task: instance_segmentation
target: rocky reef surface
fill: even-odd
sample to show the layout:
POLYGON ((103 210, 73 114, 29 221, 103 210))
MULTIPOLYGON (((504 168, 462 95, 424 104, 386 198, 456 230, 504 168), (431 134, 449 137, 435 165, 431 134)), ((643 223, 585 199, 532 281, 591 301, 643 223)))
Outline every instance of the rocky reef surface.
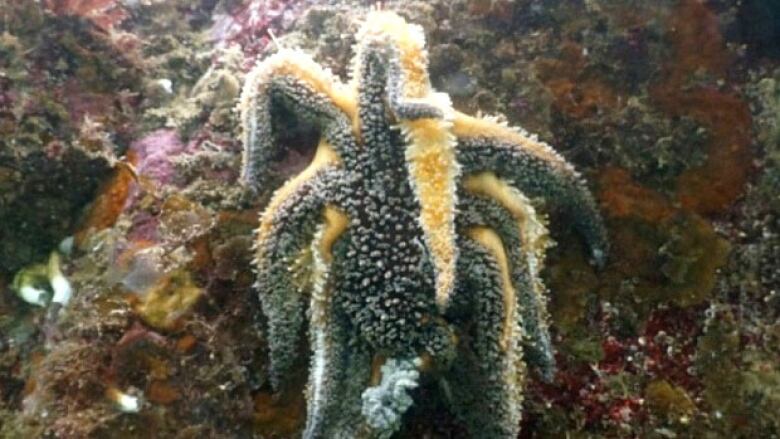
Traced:
MULTIPOLYGON (((305 421, 306 346, 296 367, 299 388, 275 395, 268 382, 266 325, 253 287, 251 236, 272 189, 250 198, 237 183, 241 151, 236 105, 243 78, 255 62, 283 47, 301 47, 340 77, 347 78, 355 34, 370 2, 298 0, 44 0, 0 1, 0 409, 0 437, 295 437, 305 421)), ((537 133, 584 173, 606 220, 612 252, 603 270, 593 269, 579 239, 549 210, 554 240, 543 275, 550 292, 551 325, 558 369, 551 383, 532 375, 525 397, 521 437, 774 437, 780 435, 780 46, 780 8, 759 0, 566 1, 560 0, 438 0, 383 3, 426 31, 433 87, 451 95, 455 109, 468 113, 501 114, 510 122, 537 133)), ((422 383, 399 437, 469 437, 435 394, 432 383, 422 383)), ((284 140, 291 148, 276 162, 277 184, 310 161, 317 135, 292 128, 284 140)))

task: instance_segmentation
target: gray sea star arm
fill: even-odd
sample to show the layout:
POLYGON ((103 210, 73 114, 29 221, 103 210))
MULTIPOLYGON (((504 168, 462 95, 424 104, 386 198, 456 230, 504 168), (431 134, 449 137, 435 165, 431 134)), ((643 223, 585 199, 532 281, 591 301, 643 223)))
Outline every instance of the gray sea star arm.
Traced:
MULTIPOLYGON (((446 309, 449 296, 453 290, 458 249, 455 243, 454 219, 455 213, 455 183, 459 170, 455 157, 455 140, 449 131, 450 123, 447 117, 451 112, 448 96, 432 92, 427 69, 428 64, 424 35, 421 27, 407 23, 398 14, 379 12, 369 15, 357 36, 358 44, 352 71, 353 86, 358 96, 358 123, 365 150, 365 163, 370 169, 383 170, 394 180, 384 187, 398 186, 399 181, 408 181, 413 193, 413 202, 419 206, 418 221, 422 230, 424 244, 431 257, 435 273, 435 301, 440 310, 446 309)), ((378 183, 376 171, 366 174, 366 179, 378 183)))
POLYGON ((460 272, 465 274, 456 293, 455 300, 465 300, 471 310, 469 330, 459 347, 459 353, 445 377, 454 411, 480 438, 493 438, 500 439, 517 437, 522 408, 523 390, 525 367, 523 361, 519 328, 512 328, 517 334, 509 339, 505 338, 504 324, 507 312, 513 312, 504 306, 506 290, 501 278, 502 265, 478 234, 484 232, 491 234, 487 228, 476 228, 474 238, 461 238, 462 252, 458 265, 460 272))
POLYGON ((331 200, 334 187, 343 179, 343 173, 333 164, 326 164, 306 175, 289 182, 278 191, 263 214, 257 236, 256 249, 257 287, 268 322, 271 367, 270 374, 273 387, 279 389, 297 356, 301 326, 304 320, 304 294, 310 288, 307 271, 311 256, 307 251, 307 246, 313 238, 317 224, 321 221, 324 207, 331 200))
POLYGON ((540 374, 547 380, 552 380, 555 370, 555 360, 549 330, 546 292, 539 277, 538 266, 541 262, 533 260, 538 257, 524 240, 528 241, 530 232, 526 230, 526 236, 521 236, 521 229, 516 218, 496 201, 488 197, 461 193, 459 203, 458 233, 463 236, 470 227, 484 226, 494 230, 499 234, 510 262, 514 286, 518 294, 517 301, 519 308, 519 325, 524 333, 523 344, 526 362, 537 368, 540 374))
POLYGON ((331 273, 334 269, 338 270, 345 246, 342 237, 348 220, 342 212, 332 208, 326 208, 325 221, 319 229, 312 244, 313 265, 312 288, 309 317, 309 336, 312 355, 307 394, 307 418, 303 438, 308 439, 327 437, 355 437, 357 430, 362 426, 359 404, 360 393, 367 384, 370 376, 370 357, 366 351, 351 343, 345 317, 333 300, 335 291, 331 273), (340 258, 334 258, 334 253, 338 253, 340 258))
POLYGON ((405 96, 405 86, 406 82, 405 73, 402 68, 399 51, 394 42, 386 37, 370 41, 363 46, 362 51, 357 58, 358 63, 359 88, 364 89, 374 87, 381 89, 386 93, 388 106, 395 117, 399 119, 413 120, 423 118, 440 118, 444 116, 443 110, 433 103, 405 96))
POLYGON ((423 118, 442 118, 444 114, 443 108, 435 102, 431 102, 430 84, 427 72, 428 62, 424 34, 421 27, 396 20, 390 16, 385 16, 373 23, 366 23, 357 36, 360 43, 357 49, 352 72, 355 88, 361 91, 373 88, 383 90, 387 98, 387 104, 395 117, 399 119, 413 120, 423 118))
POLYGON ((310 439, 328 437, 351 437, 361 427, 359 406, 357 405, 362 389, 367 385, 370 373, 370 360, 367 354, 349 346, 349 339, 344 321, 329 305, 327 312, 322 319, 312 320, 310 330, 310 345, 313 353, 309 373, 307 399, 307 416, 303 439, 310 439))
POLYGON ((269 181, 272 159, 278 152, 279 145, 276 140, 278 127, 274 126, 273 115, 285 109, 293 116, 310 122, 322 130, 324 138, 329 141, 336 153, 347 162, 355 153, 355 140, 351 130, 351 120, 355 107, 353 97, 337 79, 300 51, 285 49, 261 62, 249 73, 241 94, 239 107, 242 132, 243 158, 241 180, 244 185, 256 191, 269 181))
POLYGON ((607 257, 608 245, 605 227, 595 201, 579 174, 559 155, 547 145, 531 137, 492 122, 459 115, 455 122, 454 131, 458 139, 458 158, 464 175, 487 171, 495 172, 498 176, 506 179, 524 194, 530 197, 540 197, 563 209, 569 216, 589 247, 593 262, 599 266, 603 265, 607 257), (472 129, 472 124, 478 126, 480 130, 472 129))
MULTIPOLYGON (((322 371, 324 375, 319 390, 321 397, 315 404, 310 395, 307 410, 307 423, 303 435, 303 439, 328 438, 350 439, 360 437, 371 437, 367 432, 371 429, 366 423, 361 412, 361 395, 369 384, 371 369, 371 359, 366 350, 358 348, 353 344, 349 344, 345 338, 340 338, 346 329, 338 323, 328 331, 328 343, 332 343, 328 348, 327 357, 322 371)), ((309 393, 313 395, 317 388, 313 387, 312 375, 309 382, 309 393)))

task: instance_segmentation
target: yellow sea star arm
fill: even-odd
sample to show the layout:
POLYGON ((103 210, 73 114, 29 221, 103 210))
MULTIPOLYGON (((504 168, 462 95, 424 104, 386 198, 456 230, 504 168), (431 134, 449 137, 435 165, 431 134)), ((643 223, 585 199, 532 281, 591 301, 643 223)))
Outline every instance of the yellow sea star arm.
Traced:
POLYGON ((454 286, 458 252, 455 235, 455 208, 457 201, 455 182, 459 174, 459 166, 456 160, 453 139, 446 127, 446 122, 434 119, 421 119, 416 121, 404 121, 402 125, 409 142, 406 152, 407 165, 415 192, 420 205, 420 223, 424 232, 426 244, 432 257, 436 271, 436 303, 442 309, 446 308, 454 286))
POLYGON ((276 191, 262 214, 256 238, 257 245, 256 262, 264 265, 268 256, 266 252, 267 243, 272 240, 275 229, 279 224, 278 217, 282 215, 282 211, 288 207, 292 199, 298 196, 301 188, 309 182, 325 168, 338 166, 340 162, 339 158, 327 142, 321 142, 317 149, 313 160, 303 171, 288 181, 276 191))
POLYGON ((357 90, 358 86, 357 81, 361 80, 360 63, 365 57, 364 51, 371 49, 371 42, 381 42, 390 44, 396 53, 394 62, 399 63, 400 75, 399 93, 406 99, 422 99, 427 98, 431 90, 427 71, 428 65, 424 34, 421 27, 406 22, 402 17, 391 11, 374 11, 368 15, 357 35, 358 45, 356 49, 355 59, 352 76, 353 81, 352 88, 357 90))
POLYGON ((468 236, 483 246, 496 262, 502 290, 503 306, 503 312, 504 316, 501 328, 501 335, 499 342, 501 349, 505 351, 509 348, 510 342, 518 336, 516 332, 516 293, 512 284, 508 258, 504 250, 503 243, 497 233, 492 229, 485 227, 473 227, 468 232, 468 236))

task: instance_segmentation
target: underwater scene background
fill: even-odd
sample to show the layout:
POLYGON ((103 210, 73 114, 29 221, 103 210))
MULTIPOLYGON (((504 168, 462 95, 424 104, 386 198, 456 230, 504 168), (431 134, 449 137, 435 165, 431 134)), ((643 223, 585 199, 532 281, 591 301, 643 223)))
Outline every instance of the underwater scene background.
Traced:
MULTIPOLYGON (((354 48, 371 47, 361 26, 374 9, 395 13, 424 32, 431 89, 448 95, 453 109, 468 115, 488 115, 537 135, 580 173, 606 228, 610 252, 602 264, 593 263, 593 247, 601 219, 590 221, 588 203, 562 196, 527 195, 551 235, 537 275, 547 288, 538 326, 549 331, 555 367, 546 378, 543 360, 516 361, 521 398, 499 400, 502 408, 458 400, 472 396, 436 367, 416 373, 391 429, 356 431, 358 437, 438 438, 505 437, 507 431, 522 438, 768 438, 780 436, 780 3, 773 0, 420 0, 387 2, 291 0, 0 0, 0 438, 300 437, 307 424, 307 381, 313 348, 302 335, 281 391, 268 359, 275 342, 268 331, 273 305, 258 298, 254 243, 261 213, 274 210, 273 192, 315 160, 323 129, 280 108, 267 119, 283 129, 273 135, 280 148, 263 158, 265 180, 252 191, 242 182, 242 152, 246 142, 249 71, 274 54, 296 47, 345 83, 352 77, 354 48), (497 431, 468 428, 506 408, 519 425, 497 431)), ((318 255, 304 254, 281 268, 292 273, 290 285, 310 288, 316 274, 298 267, 318 255)), ((449 138, 462 138, 469 129, 455 121, 449 138)), ((345 263, 336 274, 347 279, 356 268, 345 263)), ((293 67, 309 74, 317 69, 303 62, 293 67)), ((429 110, 411 106, 411 120, 429 110)), ((431 227, 423 212, 420 226, 427 234, 431 227)), ((431 265, 448 255, 431 251, 431 265)), ((536 167, 516 169, 520 180, 536 167)), ((296 229, 280 239, 296 241, 296 229)), ((421 171, 417 182, 435 179, 421 171)))

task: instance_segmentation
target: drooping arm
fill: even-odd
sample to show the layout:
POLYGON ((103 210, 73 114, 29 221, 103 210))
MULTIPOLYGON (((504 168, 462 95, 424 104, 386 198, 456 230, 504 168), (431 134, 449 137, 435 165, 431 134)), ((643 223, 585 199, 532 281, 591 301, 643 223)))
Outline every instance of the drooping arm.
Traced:
POLYGON ((284 108, 300 119, 311 121, 322 130, 324 136, 331 144, 336 154, 346 161, 355 154, 355 140, 352 132, 351 121, 356 109, 353 95, 329 72, 323 69, 308 56, 298 50, 282 49, 253 68, 247 76, 241 95, 239 106, 243 148, 242 183, 250 189, 257 190, 267 183, 271 168, 271 160, 278 151, 277 133, 271 116, 284 108))
POLYGON ((304 318, 306 288, 310 287, 304 278, 309 274, 306 270, 310 265, 308 247, 312 240, 317 226, 322 220, 322 212, 343 176, 336 163, 331 162, 327 154, 318 152, 312 165, 277 191, 261 217, 256 239, 257 287, 265 313, 268 318, 271 367, 271 381, 274 388, 279 389, 296 356, 301 328, 304 318))
MULTIPOLYGON (((373 400, 370 396, 391 387, 393 395, 408 403, 408 396, 399 386, 409 385, 409 381, 394 382, 395 386, 368 387, 372 381, 374 364, 371 353, 367 346, 349 330, 348 318, 333 297, 341 293, 339 282, 331 275, 333 270, 342 271, 349 235, 346 231, 349 224, 349 218, 336 205, 328 205, 324 211, 324 222, 318 229, 311 247, 313 257, 312 292, 310 301, 309 328, 310 345, 313 353, 307 389, 307 418, 303 439, 362 437, 388 437, 394 430, 395 424, 375 426, 376 417, 366 416, 366 399, 373 400)), ((397 406, 383 407, 384 398, 380 398, 379 404, 369 405, 382 415, 394 415, 397 406)), ((385 420, 388 416, 378 416, 379 420, 385 420)))
MULTIPOLYGON (((323 223, 319 226, 311 245, 312 263, 312 292, 310 300, 309 323, 309 335, 312 358, 309 373, 307 400, 307 418, 303 438, 308 439, 326 437, 330 429, 339 427, 327 421, 343 416, 349 409, 344 409, 345 392, 348 387, 346 381, 359 378, 344 375, 354 357, 348 348, 348 337, 344 318, 340 316, 333 302, 335 291, 331 275, 334 256, 334 246, 343 236, 348 227, 349 219, 340 209, 328 205, 323 212, 323 223)), ((368 368, 368 359, 364 359, 364 370, 368 368)), ((353 410, 354 418, 358 413, 353 410)), ((356 395, 352 395, 352 400, 356 399, 356 395)))
POLYGON ((519 309, 519 323, 524 333, 523 344, 526 362, 536 367, 544 378, 550 380, 554 374, 555 364, 549 331, 546 291, 539 276, 547 240, 546 230, 530 205, 523 206, 528 214, 519 218, 508 208, 486 194, 475 191, 476 193, 462 193, 459 202, 459 212, 458 225, 459 235, 465 235, 469 229, 479 226, 490 228, 498 234, 504 246, 511 272, 519 309))
POLYGON ((454 302, 465 301, 469 307, 469 333, 460 337, 462 341, 450 370, 445 374, 446 386, 450 394, 454 412, 481 438, 494 439, 517 437, 519 431, 525 376, 521 338, 521 331, 517 324, 518 320, 515 293, 511 280, 509 265, 500 237, 495 231, 487 227, 478 226, 466 229, 466 235, 459 240, 462 251, 458 264, 458 270, 461 275, 454 302))
POLYGON ((474 118, 457 113, 453 125, 453 131, 458 139, 458 157, 464 176, 485 171, 494 172, 528 197, 540 197, 564 210, 588 245, 594 263, 600 266, 605 262, 608 250, 606 231, 595 201, 581 177, 574 168, 550 147, 532 137, 504 126, 491 120, 474 118))

